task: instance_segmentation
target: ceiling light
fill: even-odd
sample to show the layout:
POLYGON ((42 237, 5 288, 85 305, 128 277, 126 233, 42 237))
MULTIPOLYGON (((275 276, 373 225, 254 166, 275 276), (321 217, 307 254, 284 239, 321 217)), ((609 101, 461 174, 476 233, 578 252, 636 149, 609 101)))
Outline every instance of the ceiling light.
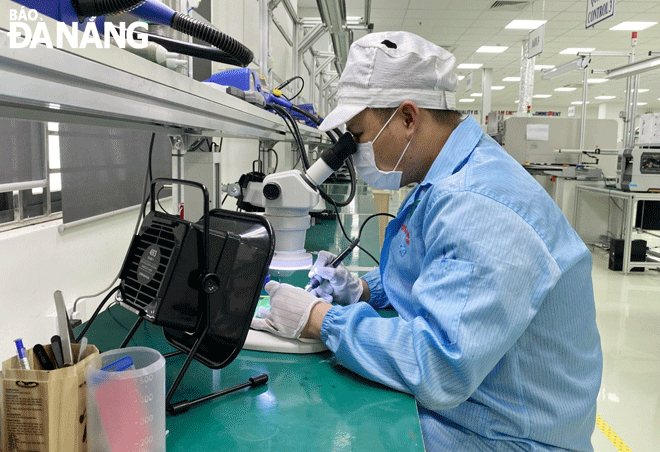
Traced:
POLYGON ((460 82, 462 80, 466 77, 463 75, 458 75, 457 77, 460 82))
POLYGON ((640 31, 648 28, 657 24, 659 22, 623 22, 609 29, 611 30, 622 31, 640 31))
POLYGON ((605 70, 606 77, 610 79, 616 79, 638 74, 655 69, 656 67, 660 65, 660 56, 656 56, 647 59, 632 63, 609 70, 605 70))
POLYGON ((507 29, 536 30, 535 29, 548 22, 545 20, 514 20, 504 27, 507 29))
POLYGON ((482 46, 475 51, 478 53, 501 53, 507 50, 509 48, 506 46, 482 46))
POLYGON ((558 87, 560 88, 555 88, 554 91, 561 92, 569 92, 574 91, 578 88, 572 87, 558 87))
POLYGON ((640 93, 648 92, 650 90, 648 89, 638 89, 637 92, 640 93))
POLYGON ((604 95, 600 96, 596 96, 595 99, 598 100, 608 100, 616 98, 616 96, 607 95, 604 95))
POLYGON ((458 102, 465 103, 475 102, 475 99, 471 98, 463 98, 458 100, 460 101, 458 102))
POLYGON ((502 90, 506 87, 504 86, 491 86, 491 90, 497 91, 498 90, 502 90))
POLYGON ((478 69, 482 67, 484 65, 483 64, 463 63, 464 64, 459 64, 457 67, 457 69, 478 69))
POLYGON ((519 102, 519 100, 516 100, 515 103, 518 104, 519 102))
POLYGON ((579 53, 587 53, 591 52, 595 50, 595 48, 567 48, 560 52, 560 54, 575 55, 579 53))
POLYGON ((641 106, 646 105, 648 104, 645 102, 639 102, 638 101, 637 106, 641 106))
POLYGON ((598 84, 603 83, 608 81, 608 79, 592 78, 594 79, 589 79, 586 81, 590 84, 598 84))
POLYGON ((475 93, 477 92, 473 93, 470 95, 473 97, 481 97, 484 95, 481 93, 475 93))
POLYGON ((583 69, 588 66, 589 62, 585 57, 578 57, 578 58, 553 69, 549 70, 543 70, 543 74, 541 78, 544 80, 550 80, 555 78, 561 75, 577 70, 583 69))
POLYGON ((506 77, 502 79, 505 82, 518 82, 520 81, 520 77, 506 77))
POLYGON ((549 94, 537 94, 532 96, 534 97, 532 98, 549 98, 553 96, 549 94))
MULTIPOLYGON (((573 105, 582 105, 583 102, 581 101, 575 101, 570 103, 573 105)), ((589 102, 590 101, 585 102, 588 104, 589 102)))
POLYGON ((555 65, 534 65, 534 70, 552 69, 555 68, 555 65))

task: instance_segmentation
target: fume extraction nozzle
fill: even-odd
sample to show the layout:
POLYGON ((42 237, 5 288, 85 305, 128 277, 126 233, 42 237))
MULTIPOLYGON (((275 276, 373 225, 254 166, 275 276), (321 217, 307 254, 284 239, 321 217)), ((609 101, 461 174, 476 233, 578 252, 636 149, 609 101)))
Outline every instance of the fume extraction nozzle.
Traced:
POLYGON ((208 43, 220 50, 227 53, 238 65, 246 66, 252 61, 254 56, 252 51, 241 43, 212 26, 195 19, 185 14, 177 12, 157 0, 72 0, 72 5, 77 15, 84 18, 93 16, 114 15, 121 14, 126 12, 148 21, 168 26, 178 31, 208 43))

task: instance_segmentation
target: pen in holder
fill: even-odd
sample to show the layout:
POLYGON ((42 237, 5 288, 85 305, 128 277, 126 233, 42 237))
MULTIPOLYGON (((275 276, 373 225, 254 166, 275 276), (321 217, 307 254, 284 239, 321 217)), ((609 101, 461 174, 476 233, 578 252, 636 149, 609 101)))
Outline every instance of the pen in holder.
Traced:
MULTIPOLYGON (((37 355, 31 347, 26 354, 30 370, 23 369, 16 355, 2 363, 2 378, 0 388, 3 402, 1 430, 3 451, 26 450, 37 452, 69 452, 73 451, 86 452, 88 439, 86 418, 87 402, 85 366, 100 353, 94 345, 87 345, 83 360, 70 366, 58 369, 46 370, 42 363, 55 363, 51 344, 37 348, 37 355)), ((72 350, 77 353, 79 349, 78 344, 72 344, 72 350)))

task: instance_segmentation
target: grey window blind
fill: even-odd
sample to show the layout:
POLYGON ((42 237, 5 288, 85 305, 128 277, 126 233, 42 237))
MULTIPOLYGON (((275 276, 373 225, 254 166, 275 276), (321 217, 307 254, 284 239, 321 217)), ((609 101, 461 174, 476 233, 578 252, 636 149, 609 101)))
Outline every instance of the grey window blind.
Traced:
POLYGON ((46 179, 45 171, 46 135, 45 123, 11 119, 0 119, 0 185, 41 180, 46 179))
MULTIPOLYGON (((140 204, 145 174, 147 169, 151 132, 83 125, 67 124, 59 124, 62 183, 62 202, 63 222, 66 223, 140 204)), ((167 134, 157 133, 154 142, 152 157, 152 177, 171 177, 171 146, 167 134)))

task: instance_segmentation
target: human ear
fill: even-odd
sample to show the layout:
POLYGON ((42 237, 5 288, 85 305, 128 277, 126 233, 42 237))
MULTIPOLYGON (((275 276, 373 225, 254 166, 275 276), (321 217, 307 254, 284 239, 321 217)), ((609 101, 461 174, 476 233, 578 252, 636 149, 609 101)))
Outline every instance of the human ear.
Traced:
POLYGON ((419 121, 420 115, 420 111, 418 106, 414 102, 410 101, 406 101, 402 103, 400 111, 403 116, 407 134, 412 135, 416 129, 419 121))

